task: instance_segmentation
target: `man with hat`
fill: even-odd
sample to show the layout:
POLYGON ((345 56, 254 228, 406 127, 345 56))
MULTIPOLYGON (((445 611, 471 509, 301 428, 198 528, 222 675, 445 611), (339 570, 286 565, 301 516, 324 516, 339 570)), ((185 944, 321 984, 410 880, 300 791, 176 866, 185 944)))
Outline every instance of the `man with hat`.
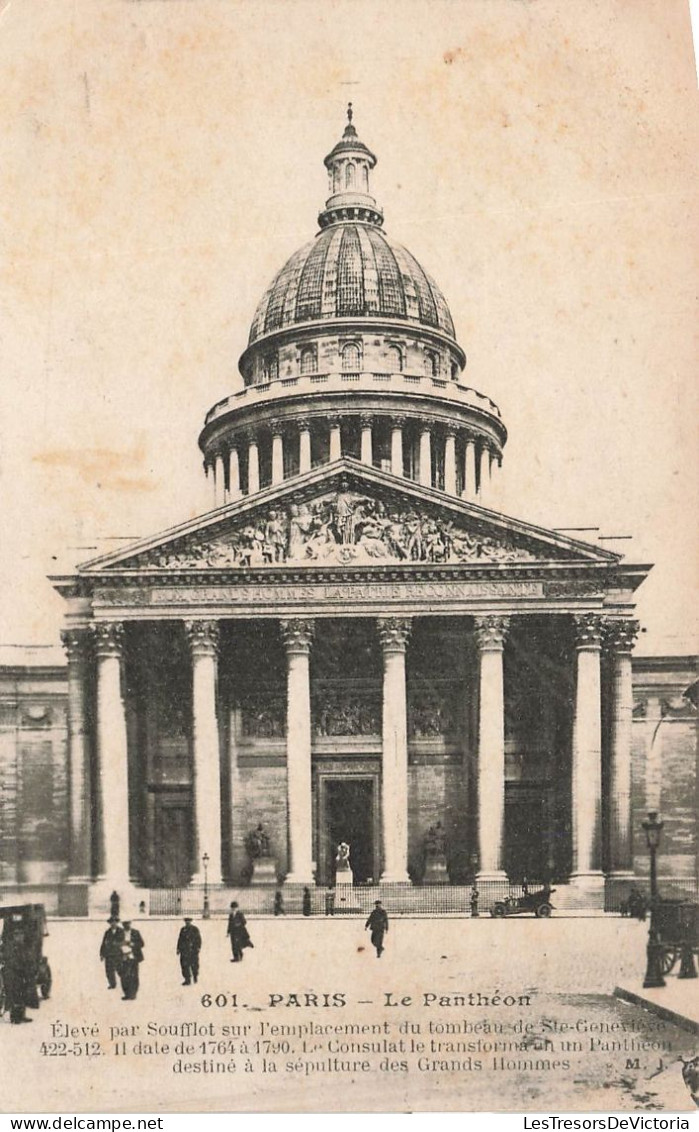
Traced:
POLYGON ((231 902, 230 907, 230 912, 228 920, 227 934, 230 938, 232 957, 231 962, 242 962, 244 948, 253 947, 246 925, 246 919, 237 902, 231 902))
POLYGON ((377 956, 380 958, 383 950, 383 941, 385 933, 388 931, 388 918, 387 914, 383 908, 380 900, 376 900, 375 906, 366 922, 365 927, 371 930, 371 943, 375 947, 377 956))
POLYGON ((194 925, 190 916, 184 916, 184 925, 180 931, 177 944, 176 952, 179 956, 184 985, 190 985, 192 981, 197 982, 199 970, 199 955, 202 943, 201 935, 199 929, 194 925))
POLYGON ((124 919, 121 946, 121 957, 120 973, 124 1000, 135 1000, 139 987, 139 966, 143 959, 143 950, 144 942, 139 930, 131 927, 131 921, 124 919))
POLYGON ((113 915, 108 919, 109 926, 103 937, 100 949, 100 958, 104 963, 108 989, 115 989, 117 985, 117 975, 119 975, 122 955, 123 932, 119 925, 119 918, 113 915))

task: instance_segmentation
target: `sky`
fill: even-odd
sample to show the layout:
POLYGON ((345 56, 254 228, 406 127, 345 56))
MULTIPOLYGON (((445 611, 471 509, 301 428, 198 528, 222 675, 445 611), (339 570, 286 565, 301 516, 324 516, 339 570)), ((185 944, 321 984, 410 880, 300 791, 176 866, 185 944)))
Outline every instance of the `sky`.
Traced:
POLYGON ((504 512, 546 527, 596 527, 603 536, 634 536, 602 544, 655 567, 638 594, 642 653, 683 653, 696 650, 697 512, 699 477, 697 354, 697 89, 687 0, 427 0, 258 1, 199 0, 12 0, 0 13, 0 645, 56 643, 63 605, 45 578, 112 539, 146 536, 202 512, 208 499, 196 440, 208 407, 240 386, 237 366, 258 299, 277 270, 314 232, 327 187, 322 159, 341 135, 350 98, 359 135, 379 157, 371 183, 391 238, 406 245, 441 284, 468 360, 465 381, 498 402, 509 430, 500 496, 504 512))

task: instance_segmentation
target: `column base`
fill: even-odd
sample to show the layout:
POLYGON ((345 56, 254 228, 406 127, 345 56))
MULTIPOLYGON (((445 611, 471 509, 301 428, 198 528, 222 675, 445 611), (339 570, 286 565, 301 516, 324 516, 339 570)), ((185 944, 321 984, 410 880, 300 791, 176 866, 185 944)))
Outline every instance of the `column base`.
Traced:
POLYGON ((203 888, 206 883, 210 889, 222 886, 224 883, 222 875, 213 875, 209 874, 205 881, 204 873, 197 873, 191 877, 190 885, 203 888))
POLYGON ((134 917, 138 914, 138 906, 143 897, 139 895, 139 890, 133 881, 129 879, 99 876, 89 887, 89 910, 91 915, 105 913, 108 917, 111 907, 111 894, 115 891, 119 896, 119 914, 121 921, 125 918, 134 917))
POLYGON ((494 870, 490 871, 479 871, 476 875, 476 880, 477 884, 498 882, 499 883, 509 884, 509 879, 504 870, 494 870))
POLYGON ((292 885, 315 886, 315 881, 311 873, 306 873, 299 871, 298 872, 290 873, 284 879, 284 885, 292 885))
POLYGON ((398 884, 411 885, 412 882, 407 872, 383 873, 380 878, 380 884, 398 884))
POLYGON ((604 874, 599 870, 592 870, 588 872, 571 873, 568 880, 570 885, 582 890, 592 892, 599 892, 604 890, 605 880, 604 874))
POLYGON ((616 869, 611 871, 608 875, 609 880, 634 883, 638 883, 639 879, 631 869, 616 869))

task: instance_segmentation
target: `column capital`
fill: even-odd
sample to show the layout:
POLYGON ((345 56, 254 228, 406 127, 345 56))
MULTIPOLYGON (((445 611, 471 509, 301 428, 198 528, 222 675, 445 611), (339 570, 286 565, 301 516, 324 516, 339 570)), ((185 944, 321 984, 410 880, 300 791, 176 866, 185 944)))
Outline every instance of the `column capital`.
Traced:
POLYGON ((576 647, 578 651, 586 649, 591 650, 599 650, 601 647, 604 618, 599 614, 595 613, 574 614, 574 620, 576 640, 576 647))
POLYGON ((314 623, 312 619, 294 618, 281 620, 281 630, 287 654, 309 654, 314 632, 314 623))
POLYGON ((603 628, 603 642, 605 649, 612 653, 620 654, 633 652, 636 639, 640 629, 640 621, 631 619, 609 618, 604 621, 603 628))
POLYGON ((509 627, 510 618, 506 616, 494 615, 488 615, 475 618, 475 633, 479 651, 501 651, 504 647, 505 640, 509 627))
POLYGON ((97 657, 120 657, 122 653, 124 632, 123 622, 97 622, 90 627, 97 657))
POLYGON ((336 412, 332 413, 329 413, 326 418, 328 425, 330 429, 335 428, 340 426, 340 415, 336 412))
POLYGON ((310 420, 307 418, 300 418, 291 423, 296 425, 300 433, 301 432, 310 432, 311 426, 310 420))
POLYGON ((269 422, 269 428, 271 433, 273 437, 278 436, 282 436, 283 432, 283 424, 281 420, 277 419, 274 419, 269 422))
POLYGON ((402 429, 405 425, 407 419, 405 415, 398 414, 392 416, 391 421, 391 426, 393 430, 397 430, 402 429))
POLYGON ((479 438, 479 434, 469 430, 463 430, 464 439, 465 443, 474 445, 479 438))
POLYGON ((446 438, 456 438, 458 431, 457 425, 452 424, 448 424, 445 426, 444 433, 446 438))
POLYGON ((360 425, 361 429, 368 429, 373 427, 373 423, 374 419, 373 414, 364 412, 359 415, 360 425))
POLYGON ((383 652, 404 652, 411 632, 412 622, 410 618, 385 617, 377 619, 377 625, 383 652))
POLYGON ((213 656, 217 655, 220 633, 219 622, 210 618, 205 620, 191 620, 185 621, 185 630, 192 656, 213 656))
POLYGON ((245 442, 250 446, 257 446, 258 442, 257 432, 254 428, 250 428, 245 430, 243 434, 245 442))
POLYGON ((90 643, 90 634, 88 629, 66 629, 61 630, 60 636, 62 644, 67 656, 69 662, 78 661, 84 659, 87 654, 90 643))

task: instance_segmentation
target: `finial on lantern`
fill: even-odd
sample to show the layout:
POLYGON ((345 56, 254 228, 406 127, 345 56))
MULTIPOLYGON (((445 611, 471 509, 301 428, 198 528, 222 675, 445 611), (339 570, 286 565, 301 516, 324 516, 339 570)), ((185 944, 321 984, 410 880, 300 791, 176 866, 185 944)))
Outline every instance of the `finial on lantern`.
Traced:
POLYGON ((347 107, 347 115, 348 123, 350 124, 352 123, 353 115, 352 103, 350 100, 347 107))

